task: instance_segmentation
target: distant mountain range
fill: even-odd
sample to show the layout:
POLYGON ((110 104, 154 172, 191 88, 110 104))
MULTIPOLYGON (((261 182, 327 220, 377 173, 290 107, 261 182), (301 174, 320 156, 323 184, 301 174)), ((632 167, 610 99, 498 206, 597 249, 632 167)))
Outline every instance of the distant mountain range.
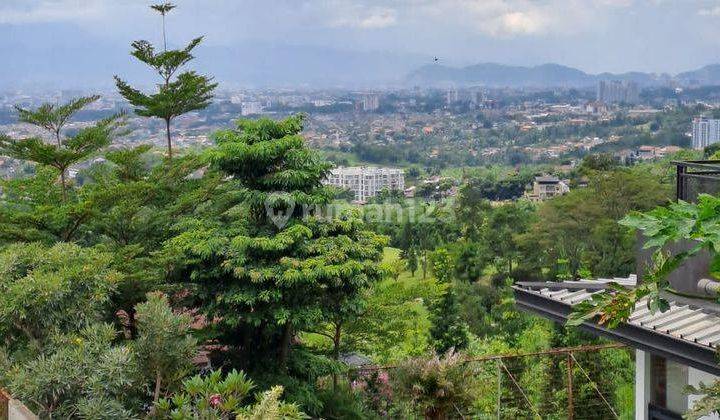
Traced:
MULTIPOLYGON (((643 86, 662 85, 672 81, 682 85, 720 85, 720 64, 706 66, 698 70, 680 73, 674 76, 635 72, 616 74, 590 74, 574 68, 555 64, 526 67, 487 63, 458 68, 442 65, 422 65, 432 60, 430 56, 374 51, 356 51, 318 46, 285 44, 280 42, 244 41, 230 45, 212 45, 209 41, 197 49, 197 59, 188 67, 214 76, 223 88, 251 87, 328 88, 374 89, 386 87, 411 86, 473 85, 521 87, 589 87, 604 79, 634 80, 643 86)), ((114 90, 113 75, 120 75, 136 84, 155 84, 154 74, 129 55, 130 38, 126 42, 114 41, 87 33, 78 27, 67 23, 13 25, 0 23, 0 49, 4 60, 0 68, 0 90, 51 89, 70 89, 81 88, 114 90)))
POLYGON ((639 72, 590 74, 574 68, 557 64, 546 64, 530 67, 514 66, 492 63, 482 63, 459 68, 435 64, 422 66, 408 75, 406 81, 411 84, 429 86, 456 85, 462 86, 475 85, 494 87, 584 87, 594 86, 599 80, 624 80, 633 81, 642 86, 657 86, 675 83, 685 86, 690 85, 720 85, 720 64, 709 65, 696 70, 680 73, 674 76, 666 74, 645 73, 639 72))

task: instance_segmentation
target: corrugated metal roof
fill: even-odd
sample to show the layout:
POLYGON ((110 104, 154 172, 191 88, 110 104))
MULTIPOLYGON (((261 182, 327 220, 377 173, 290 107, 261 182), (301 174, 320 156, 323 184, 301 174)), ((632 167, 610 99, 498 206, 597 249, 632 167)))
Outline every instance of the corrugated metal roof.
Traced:
MULTIPOLYGON (((676 302, 669 299, 670 307, 669 311, 652 313, 647 307, 647 300, 643 299, 637 303, 634 311, 629 318, 627 323, 635 326, 713 349, 720 347, 720 315, 695 305, 676 302)), ((578 284, 598 285, 616 282, 625 286, 632 287, 636 285, 637 279, 634 275, 627 278, 609 279, 583 280, 572 282, 573 287, 563 288, 563 283, 547 283, 548 287, 536 286, 532 287, 524 286, 518 286, 528 291, 552 300, 572 306, 588 299, 594 294, 603 292, 596 287, 591 289, 578 288, 578 284)))

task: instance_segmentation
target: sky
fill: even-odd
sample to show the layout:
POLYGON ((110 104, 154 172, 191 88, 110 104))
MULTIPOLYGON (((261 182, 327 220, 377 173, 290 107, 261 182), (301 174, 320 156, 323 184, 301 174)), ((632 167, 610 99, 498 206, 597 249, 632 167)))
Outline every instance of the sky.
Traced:
MULTIPOLYGON (((720 61, 720 1, 698 0, 286 0, 176 0, 178 7, 168 15, 167 25, 170 42, 178 45, 197 35, 205 35, 205 47, 218 49, 254 45, 264 48, 299 47, 355 53, 382 53, 415 66, 437 55, 444 64, 457 66, 485 62, 520 65, 535 65, 552 62, 575 67, 590 73, 636 71, 677 73, 720 61)), ((43 43, 63 49, 78 45, 103 60, 103 49, 116 49, 126 55, 130 41, 137 39, 161 40, 160 18, 147 7, 153 2, 141 0, 0 0, 0 44, 5 56, 32 65, 19 57, 43 43)), ((244 62, 243 67, 252 68, 255 62, 244 62)), ((263 53, 257 52, 252 57, 256 61, 263 53)), ((281 62, 280 57, 273 57, 273 63, 281 62)))

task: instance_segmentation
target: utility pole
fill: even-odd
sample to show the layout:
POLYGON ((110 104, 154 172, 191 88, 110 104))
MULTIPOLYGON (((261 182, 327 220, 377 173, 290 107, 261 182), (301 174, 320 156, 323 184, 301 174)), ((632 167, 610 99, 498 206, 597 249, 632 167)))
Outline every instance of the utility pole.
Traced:
POLYGON ((574 420, 574 412, 573 389, 573 364, 572 353, 567 353, 566 360, 567 358, 567 383, 568 415, 568 420, 574 420))
POLYGON ((502 391, 501 386, 501 382, 502 376, 500 364, 500 359, 496 362, 497 372, 497 408, 496 406, 497 414, 497 420, 501 420, 501 393, 502 391))

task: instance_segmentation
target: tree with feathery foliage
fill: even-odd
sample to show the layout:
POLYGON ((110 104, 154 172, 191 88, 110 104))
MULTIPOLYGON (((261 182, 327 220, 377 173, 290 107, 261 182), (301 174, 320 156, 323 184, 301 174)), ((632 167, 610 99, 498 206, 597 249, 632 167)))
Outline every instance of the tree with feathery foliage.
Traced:
POLYGON ((0 154, 16 159, 30 161, 53 168, 59 171, 62 190, 62 201, 67 201, 67 187, 66 172, 69 167, 87 158, 102 148, 110 144, 112 136, 120 121, 121 114, 112 116, 80 130, 73 136, 62 138, 62 132, 69 119, 87 105, 97 100, 99 96, 78 98, 66 104, 58 105, 45 103, 35 110, 30 110, 17 107, 19 120, 45 129, 53 136, 57 144, 50 144, 38 137, 17 140, 4 135, 0 135, 0 154))
MULTIPOLYGON (((211 170, 219 170, 238 184, 227 194, 236 195, 241 204, 224 215, 224 219, 211 223, 206 220, 185 220, 179 224, 187 228, 167 244, 171 253, 184 257, 186 272, 179 277, 192 279, 186 289, 195 291, 194 298, 225 342, 234 343, 247 359, 274 356, 280 366, 285 367, 295 332, 316 329, 325 320, 346 312, 337 305, 356 305, 358 294, 382 276, 378 264, 386 238, 364 229, 363 221, 355 215, 346 213, 331 219, 308 214, 331 201, 332 191, 321 184, 330 166, 315 152, 307 148, 301 135, 303 117, 296 116, 283 120, 240 121, 237 129, 216 133, 217 147, 209 151, 211 170)), ((223 200, 219 193, 214 199, 223 200)))
POLYGON ((136 114, 146 117, 154 117, 162 119, 165 123, 168 153, 168 157, 172 159, 171 121, 176 117, 191 111, 203 109, 209 105, 217 84, 212 82, 212 78, 198 74, 193 71, 186 71, 176 75, 180 68, 193 59, 192 50, 200 44, 203 38, 199 37, 192 40, 185 48, 176 50, 167 50, 165 30, 165 15, 175 7, 170 2, 150 7, 162 14, 163 22, 164 52, 157 53, 154 46, 150 42, 143 40, 132 42, 132 55, 139 60, 155 70, 162 79, 162 83, 158 85, 158 93, 146 94, 132 86, 115 75, 116 85, 120 94, 134 106, 136 114))

